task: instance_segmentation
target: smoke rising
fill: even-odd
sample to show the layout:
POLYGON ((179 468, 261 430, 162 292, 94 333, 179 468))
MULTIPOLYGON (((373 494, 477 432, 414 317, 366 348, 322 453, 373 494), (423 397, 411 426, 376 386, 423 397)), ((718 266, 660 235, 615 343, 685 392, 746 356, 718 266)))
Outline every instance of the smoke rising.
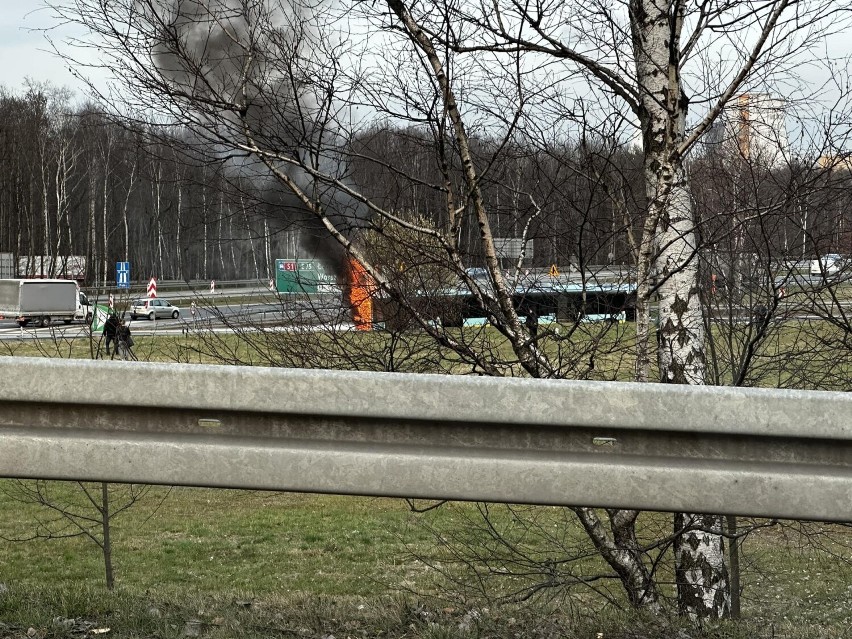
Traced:
POLYGON ((230 170, 260 187, 285 224, 299 227, 302 252, 323 260, 328 268, 341 276, 345 267, 344 250, 313 212, 291 191, 280 184, 255 153, 234 154, 234 149, 259 149, 276 168, 282 171, 313 201, 345 236, 350 238, 366 223, 367 209, 325 181, 316 179, 301 167, 306 166, 334 179, 345 180, 346 168, 341 151, 343 141, 329 115, 334 89, 323 76, 323 61, 315 58, 324 34, 315 17, 319 4, 310 8, 297 2, 275 4, 262 0, 173 0, 161 3, 151 0, 145 3, 146 16, 156 35, 150 56, 173 95, 188 106, 184 118, 217 155, 228 154, 230 170))

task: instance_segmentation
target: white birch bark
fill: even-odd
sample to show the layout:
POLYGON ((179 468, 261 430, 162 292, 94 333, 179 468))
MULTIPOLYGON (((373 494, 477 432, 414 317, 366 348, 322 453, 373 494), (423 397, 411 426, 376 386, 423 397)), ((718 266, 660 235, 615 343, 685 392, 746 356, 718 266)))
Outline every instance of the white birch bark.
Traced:
MULTIPOLYGON (((55 220, 56 236, 55 241, 54 260, 51 269, 54 270, 61 259, 62 253, 62 237, 63 239, 62 225, 64 206, 64 197, 63 192, 64 188, 63 169, 62 171, 63 160, 60 147, 60 153, 57 158, 56 162, 53 186, 54 186, 55 220)), ((53 276, 57 274, 53 272, 49 275, 53 276)))
POLYGON ((92 283, 96 286, 100 286, 101 277, 95 257, 97 244, 96 239, 96 172, 91 166, 88 178, 88 208, 87 239, 87 253, 90 269, 90 273, 93 277, 92 283))
POLYGON ((175 169, 176 173, 175 177, 177 193, 176 194, 176 225, 175 238, 177 269, 177 275, 178 279, 184 279, 183 254, 181 239, 181 230, 183 223, 182 217, 183 193, 183 186, 182 175, 180 171, 180 164, 175 161, 175 169))
POLYGON ((209 246, 209 231, 208 212, 206 187, 202 187, 202 215, 203 237, 202 249, 203 255, 203 279, 208 280, 209 246))
POLYGON ((162 164, 158 161, 156 167, 156 172, 153 178, 154 182, 152 186, 153 191, 156 237, 156 255, 152 257, 156 260, 157 272, 157 276, 161 278, 166 276, 163 267, 163 246, 164 242, 162 226, 162 164))
MULTIPOLYGON (((639 110, 645 156, 644 169, 650 221, 645 230, 654 225, 653 244, 657 250, 653 271, 659 285, 659 327, 658 354, 661 382, 680 384, 704 384, 706 363, 703 313, 700 303, 694 208, 679 148, 684 140, 688 101, 684 94, 679 72, 681 31, 683 24, 684 4, 670 0, 632 0, 630 5, 632 33, 639 93, 639 110)), ((675 516, 676 533, 685 529, 676 544, 675 555, 679 610, 692 618, 720 618, 729 614, 730 596, 722 536, 710 531, 721 531, 721 517, 708 515, 694 516, 680 514, 675 516), (690 530, 683 521, 698 521, 704 531, 690 530)))
POLYGON ((126 195, 122 213, 123 228, 124 234, 124 242, 123 261, 129 261, 129 210, 130 200, 133 190, 138 162, 136 155, 134 158, 129 177, 128 182, 126 195))
POLYGON ((226 277, 226 267, 223 248, 223 218, 225 214, 224 209, 224 194, 220 192, 219 196, 218 207, 217 232, 217 244, 219 255, 220 270, 217 276, 221 278, 226 277))
POLYGON ((111 161, 110 153, 111 145, 110 141, 107 148, 104 152, 103 159, 104 168, 102 200, 103 207, 101 220, 102 224, 101 232, 102 234, 102 280, 105 286, 110 275, 109 260, 109 235, 108 230, 109 208, 109 196, 110 186, 109 177, 111 169, 110 165, 111 161))
POLYGON ((264 218, 264 232, 263 230, 264 238, 264 252, 266 271, 267 277, 275 277, 278 275, 274 271, 271 255, 270 236, 270 232, 267 218, 264 218))
POLYGON ((240 199, 240 207, 243 213, 246 231, 246 235, 251 253, 254 267, 255 278, 259 280, 261 279, 257 256, 257 252, 254 244, 253 237, 254 233, 251 222, 249 218, 248 211, 242 196, 240 199))
MULTIPOLYGON (((41 144, 40 170, 41 172, 41 195, 43 226, 43 244, 41 254, 45 256, 50 254, 50 235, 51 237, 50 224, 49 189, 50 180, 48 176, 47 165, 47 143, 43 140, 41 144)), ((37 268, 43 268, 43 262, 37 268)))
POLYGON ((678 590, 678 605, 681 612, 695 619, 729 617, 731 608, 731 601, 729 575, 726 561, 724 539, 721 534, 723 521, 722 516, 712 515, 677 513, 674 518, 674 526, 676 537, 674 547, 676 579, 678 590))

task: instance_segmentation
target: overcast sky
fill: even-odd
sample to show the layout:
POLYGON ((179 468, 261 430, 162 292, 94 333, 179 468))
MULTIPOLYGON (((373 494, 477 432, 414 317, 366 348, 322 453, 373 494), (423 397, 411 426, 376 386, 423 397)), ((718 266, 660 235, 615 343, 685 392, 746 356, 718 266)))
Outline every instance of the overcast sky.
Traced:
POLYGON ((80 95, 83 86, 69 71, 66 63, 55 56, 50 50, 50 46, 41 32, 36 31, 52 24, 49 12, 44 9, 39 9, 41 2, 30 0, 0 0, 0 84, 15 92, 21 92, 26 77, 39 81, 49 81, 56 86, 67 86, 80 95))
MULTIPOLYGON (((47 81, 58 87, 67 87, 74 91, 77 99, 83 99, 86 94, 85 86, 68 70, 68 63, 53 54, 42 30, 56 25, 51 11, 43 7, 43 0, 0 0, 0 85, 15 93, 22 92, 26 77, 38 82, 47 81)), ((834 56, 852 54, 852 37, 842 33, 832 37, 828 50, 834 56)), ((54 28, 51 38, 61 46, 63 38, 70 34, 70 28, 54 28)), ((816 70, 813 79, 819 82, 825 82, 826 70, 816 70)), ((87 56, 87 51, 76 49, 68 52, 78 58, 87 56)), ((86 72, 90 74, 95 72, 89 67, 86 72)), ((106 79, 106 72, 101 72, 101 77, 106 79)), ((81 34, 78 28, 77 35, 81 34)))

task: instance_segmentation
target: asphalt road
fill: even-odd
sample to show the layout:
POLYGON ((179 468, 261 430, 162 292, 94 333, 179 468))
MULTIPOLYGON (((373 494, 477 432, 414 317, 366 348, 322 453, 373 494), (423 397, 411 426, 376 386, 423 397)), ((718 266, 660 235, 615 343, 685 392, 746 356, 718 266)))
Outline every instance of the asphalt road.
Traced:
MULTIPOLYGON (((287 302, 284 307, 270 295, 267 301, 249 301, 253 299, 263 298, 270 291, 248 288, 229 290, 223 294, 199 296, 190 291, 176 291, 163 298, 168 300, 178 308, 180 315, 179 319, 163 318, 152 321, 145 318, 128 319, 133 335, 179 334, 198 329, 228 332, 235 326, 250 328, 259 325, 271 325, 294 324, 298 327, 313 325, 312 330, 333 325, 345 327, 348 323, 337 295, 315 302, 303 300, 287 302), (246 302, 230 301, 245 296, 246 302), (320 321, 316 321, 318 307, 320 312, 320 321)), ((42 329, 31 325, 19 327, 13 318, 0 319, 0 340, 27 340, 60 337, 64 339, 76 339, 88 336, 88 326, 80 321, 66 325, 60 321, 42 329)), ((127 301, 119 299, 116 305, 120 314, 127 301)), ((104 305, 105 300, 98 300, 104 305)))
MULTIPOLYGON (((170 318, 151 321, 141 318, 131 321, 131 330, 138 335, 163 334, 178 334, 197 328, 227 332, 234 326, 250 328, 259 324, 273 325, 300 330, 312 330, 333 325, 343 327, 350 324, 338 295, 327 295, 313 300, 286 300, 283 305, 269 289, 261 286, 240 283, 231 287, 219 287, 213 294, 209 290, 165 289, 160 296, 178 307, 182 316, 177 321, 170 318), (321 307, 320 320, 316 318, 316 306, 321 307)), ((60 322, 44 329, 31 326, 20 328, 13 319, 0 319, 0 340, 40 339, 60 336, 66 339, 74 339, 87 336, 87 328, 83 323, 74 322, 68 326, 60 322)), ((797 274, 785 280, 778 279, 775 285, 790 284, 793 289, 806 289, 822 281, 819 276, 797 274)), ((816 314, 804 310, 784 319, 798 321, 819 318, 816 314)), ((122 295, 116 299, 119 311, 140 295, 122 295)), ((106 300, 90 295, 93 303, 105 304, 106 300)), ((748 311, 743 309, 741 320, 748 321, 748 311)), ((559 281, 567 280, 566 274, 560 274, 559 281)), ((537 272, 530 280, 540 276, 537 272)), ((786 304, 782 303, 781 312, 786 304)))

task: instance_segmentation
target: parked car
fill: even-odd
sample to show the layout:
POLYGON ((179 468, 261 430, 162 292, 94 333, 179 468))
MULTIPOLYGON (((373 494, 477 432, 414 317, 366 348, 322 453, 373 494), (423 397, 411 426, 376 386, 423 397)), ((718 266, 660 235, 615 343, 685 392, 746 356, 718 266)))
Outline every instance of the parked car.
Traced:
POLYGON ((843 266, 843 258, 838 254, 827 254, 818 259, 811 260, 809 272, 813 276, 829 276, 837 274, 843 266))
POLYGON ((130 308, 130 313, 131 319, 136 319, 139 317, 146 317, 152 321, 157 318, 171 318, 176 319, 180 317, 180 309, 172 305, 166 300, 158 298, 151 298, 147 299, 138 299, 133 301, 130 308))

